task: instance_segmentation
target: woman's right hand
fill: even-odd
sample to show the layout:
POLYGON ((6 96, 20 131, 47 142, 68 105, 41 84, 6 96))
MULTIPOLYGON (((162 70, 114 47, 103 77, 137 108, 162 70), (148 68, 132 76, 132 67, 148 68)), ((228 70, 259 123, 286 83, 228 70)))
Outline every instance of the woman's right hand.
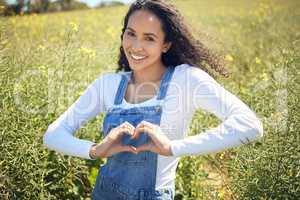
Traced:
POLYGON ((134 146, 127 145, 123 145, 121 142, 121 139, 124 134, 128 134, 132 136, 133 136, 135 128, 135 127, 128 122, 125 122, 114 128, 112 128, 105 138, 98 144, 91 147, 90 152, 91 158, 104 158, 109 157, 117 153, 126 151, 129 152, 137 154, 136 149, 134 146))

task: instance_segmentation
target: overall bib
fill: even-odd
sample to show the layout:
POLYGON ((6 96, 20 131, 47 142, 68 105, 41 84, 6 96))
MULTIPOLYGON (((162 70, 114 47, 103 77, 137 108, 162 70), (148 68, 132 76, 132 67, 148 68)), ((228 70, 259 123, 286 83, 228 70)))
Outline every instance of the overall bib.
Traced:
MULTIPOLYGON (((148 151, 144 151, 137 154, 129 152, 121 152, 108 157, 106 163, 100 167, 96 180, 92 195, 94 200, 174 200, 174 192, 172 188, 163 189, 155 191, 157 163, 157 158, 158 154, 148 151)), ((126 109, 120 107, 124 97, 129 80, 132 76, 132 72, 123 74, 115 97, 114 106, 110 109, 108 111, 103 120, 103 132, 105 137, 109 133, 111 129, 118 126, 124 122, 130 122, 135 128, 142 120, 155 124, 160 125, 162 110, 162 104, 167 92, 168 86, 175 68, 169 65, 166 69, 163 75, 157 97, 157 104, 152 106, 146 106, 126 108, 126 109)), ((131 145, 136 147, 149 142, 150 138, 146 133, 141 133, 138 139, 130 139, 130 135, 126 134, 122 136, 121 141, 124 145, 131 145)))

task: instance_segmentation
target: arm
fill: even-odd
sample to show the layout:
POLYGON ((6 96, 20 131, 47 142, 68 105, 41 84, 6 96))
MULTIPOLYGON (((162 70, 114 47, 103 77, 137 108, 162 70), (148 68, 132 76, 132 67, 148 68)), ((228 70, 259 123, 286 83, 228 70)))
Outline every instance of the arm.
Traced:
POLYGON ((177 140, 171 141, 171 149, 173 156, 194 155, 192 154, 202 155, 219 152, 229 148, 236 147, 256 139, 263 136, 263 129, 261 121, 257 117, 255 113, 245 104, 239 99, 220 85, 209 75, 205 72, 197 68, 193 67, 189 73, 192 74, 187 76, 191 83, 191 87, 188 93, 189 103, 188 107, 193 111, 200 108, 216 115, 223 122, 218 126, 208 130, 203 133, 177 140))
POLYGON ((104 76, 102 75, 91 84, 87 88, 81 96, 57 119, 51 124, 49 126, 43 138, 43 142, 46 147, 52 150, 65 154, 65 155, 76 156, 83 158, 90 159, 89 152, 91 147, 94 143, 90 141, 82 139, 76 138, 74 135, 75 131, 83 125, 89 120, 94 117, 105 109, 104 102, 104 76))

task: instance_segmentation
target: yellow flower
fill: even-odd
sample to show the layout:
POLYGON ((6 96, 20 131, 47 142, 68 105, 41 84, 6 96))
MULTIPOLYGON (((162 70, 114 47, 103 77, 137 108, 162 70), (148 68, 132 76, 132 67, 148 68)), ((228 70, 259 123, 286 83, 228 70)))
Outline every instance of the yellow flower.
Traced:
POLYGON ((84 92, 85 91, 79 90, 77 93, 78 96, 81 96, 84 92))
POLYGON ((221 153, 219 157, 221 159, 225 158, 224 157, 224 153, 221 153))
POLYGON ((46 69, 46 66, 45 65, 41 65, 37 67, 42 70, 46 69))
POLYGON ((226 55, 225 60, 229 61, 233 61, 233 57, 230 55, 226 55))
POLYGON ((219 199, 220 197, 221 199, 225 197, 226 192, 225 188, 222 187, 219 191, 218 195, 219 199))
POLYGON ((84 47, 80 47, 79 51, 84 54, 85 54, 90 58, 94 58, 96 55, 96 51, 95 50, 84 47))
POLYGON ((262 73, 261 76, 264 81, 267 81, 268 79, 268 74, 266 73, 262 73))
POLYGON ((291 169, 288 171, 288 174, 291 178, 293 175, 293 171, 291 169))
POLYGON ((77 32, 78 30, 78 25, 74 22, 70 22, 69 24, 70 26, 72 31, 77 32))
POLYGON ((14 91, 17 92, 21 92, 19 91, 24 92, 26 89, 23 87, 24 86, 19 83, 16 83, 14 86, 14 91))
POLYGON ((38 48, 38 50, 43 50, 41 51, 45 50, 46 47, 42 45, 39 45, 38 48))
POLYGON ((257 64, 261 64, 261 59, 260 59, 257 57, 255 57, 255 63, 257 64))

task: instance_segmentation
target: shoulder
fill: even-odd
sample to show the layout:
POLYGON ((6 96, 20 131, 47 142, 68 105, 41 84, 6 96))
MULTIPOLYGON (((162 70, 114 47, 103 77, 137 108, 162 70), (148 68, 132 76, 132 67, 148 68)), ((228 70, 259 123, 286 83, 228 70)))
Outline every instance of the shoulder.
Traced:
POLYGON ((103 72, 100 74, 96 75, 96 79, 95 77, 92 82, 88 85, 87 89, 94 94, 107 95, 113 93, 117 88, 118 84, 121 79, 123 73, 127 73, 125 72, 103 72))
POLYGON ((96 82, 98 84, 110 84, 119 82, 121 79, 122 75, 128 73, 126 72, 102 72, 102 73, 98 75, 96 79, 93 81, 96 82))
POLYGON ((174 76, 175 79, 181 80, 185 82, 197 83, 201 82, 205 82, 209 81, 211 82, 215 82, 214 78, 211 76, 206 72, 200 68, 199 67, 187 64, 182 64, 175 67, 174 76))

